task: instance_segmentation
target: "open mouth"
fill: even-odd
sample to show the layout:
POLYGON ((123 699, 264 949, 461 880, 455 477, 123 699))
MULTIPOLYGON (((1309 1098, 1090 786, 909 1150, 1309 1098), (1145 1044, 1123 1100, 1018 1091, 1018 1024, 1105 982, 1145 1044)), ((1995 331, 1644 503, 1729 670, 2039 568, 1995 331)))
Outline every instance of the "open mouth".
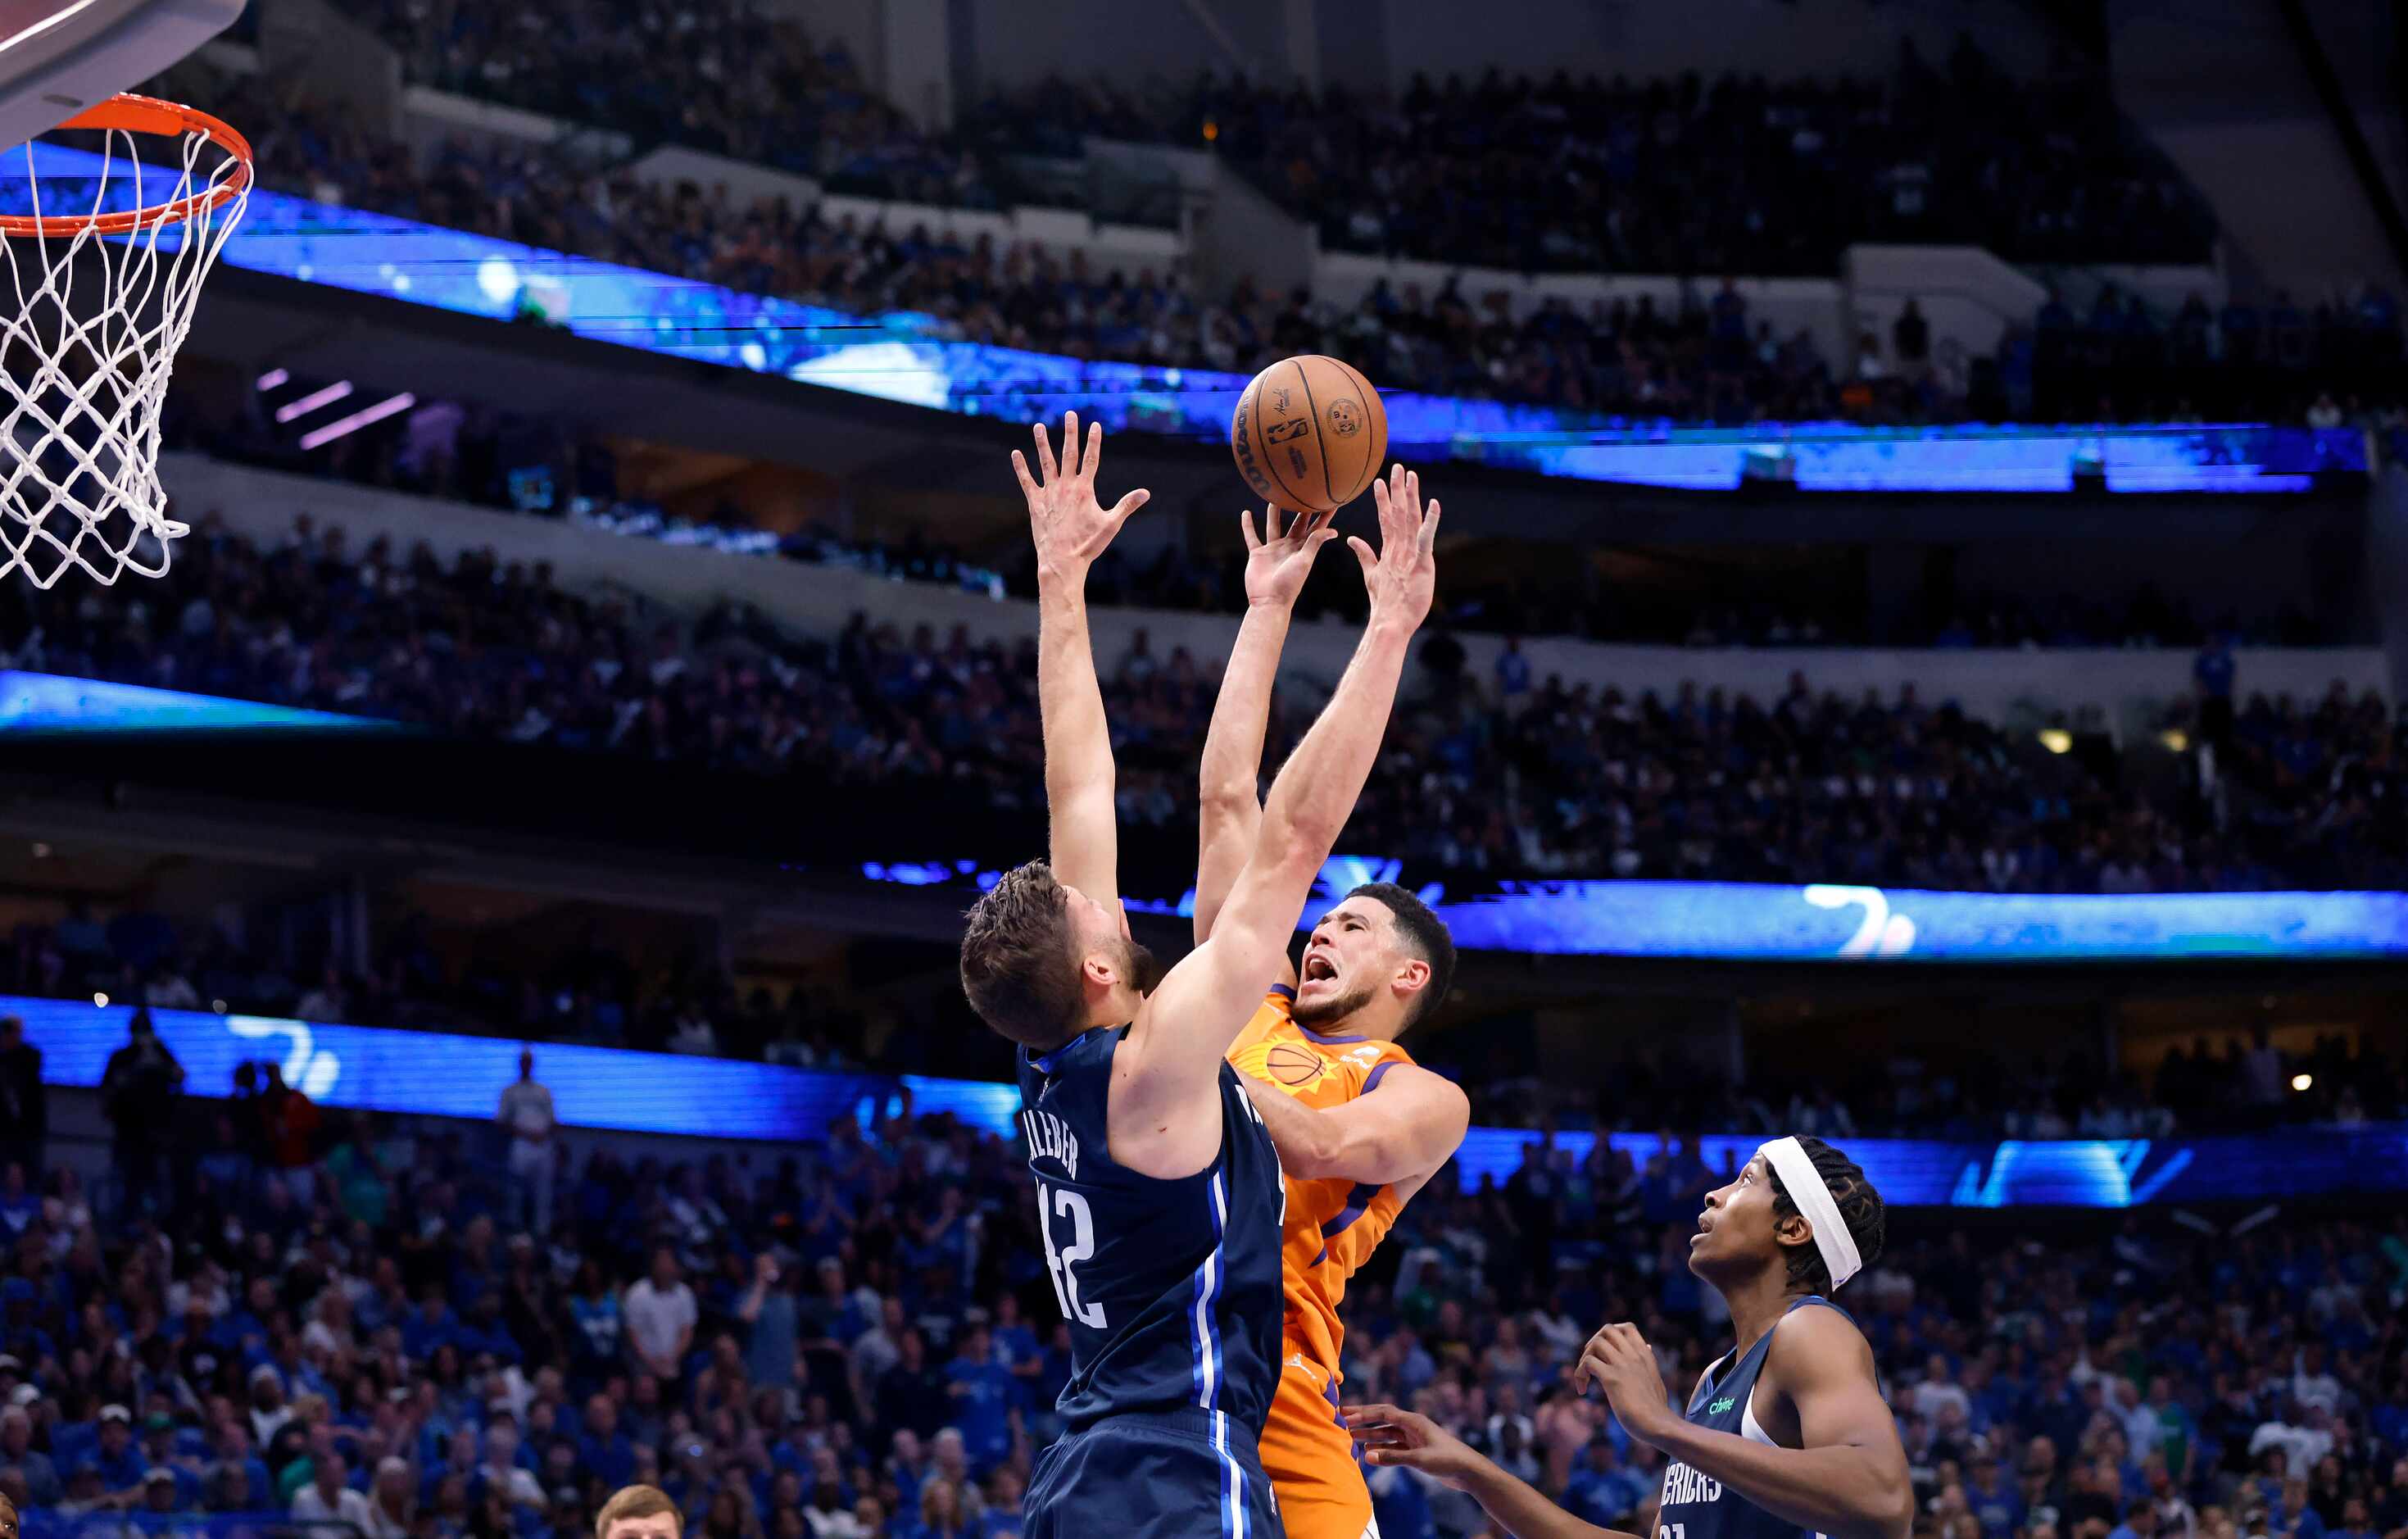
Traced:
POLYGON ((1309 954, 1304 961, 1302 978, 1304 982, 1324 981, 1334 981, 1337 976, 1335 966, 1325 956, 1309 954))

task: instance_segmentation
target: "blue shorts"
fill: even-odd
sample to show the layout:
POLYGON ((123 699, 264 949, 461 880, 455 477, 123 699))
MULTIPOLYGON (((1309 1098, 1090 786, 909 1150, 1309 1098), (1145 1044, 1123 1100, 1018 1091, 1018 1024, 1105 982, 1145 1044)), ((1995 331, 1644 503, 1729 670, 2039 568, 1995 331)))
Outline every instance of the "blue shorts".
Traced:
POLYGON ((1223 1415, 1200 1410, 1113 1416, 1065 1435, 1039 1454, 1024 1503, 1023 1539, 1284 1539, 1272 1486, 1261 1468, 1254 1431, 1223 1415))

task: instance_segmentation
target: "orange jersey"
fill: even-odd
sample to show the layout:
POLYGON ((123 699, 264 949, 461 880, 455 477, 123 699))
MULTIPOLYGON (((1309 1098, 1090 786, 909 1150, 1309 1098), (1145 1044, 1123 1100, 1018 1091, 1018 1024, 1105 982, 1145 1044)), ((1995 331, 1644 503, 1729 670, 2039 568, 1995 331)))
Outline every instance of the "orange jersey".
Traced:
MULTIPOLYGON (((1261 1441, 1262 1460, 1277 1489, 1289 1539, 1359 1539, 1370 1517, 1369 1496, 1355 1464, 1351 1440, 1337 1419, 1343 1331, 1338 1315, 1347 1283, 1390 1230, 1406 1199, 1393 1187, 1369 1187, 1334 1178, 1302 1179, 1288 1175, 1282 1263, 1285 1303, 1283 1373, 1261 1441)), ((1316 1109, 1340 1105, 1371 1090, 1389 1065, 1412 1062, 1396 1043, 1352 1036, 1321 1036, 1297 1025, 1290 1016, 1292 990, 1272 990, 1230 1050, 1229 1060, 1240 1072, 1268 1082, 1316 1109)))

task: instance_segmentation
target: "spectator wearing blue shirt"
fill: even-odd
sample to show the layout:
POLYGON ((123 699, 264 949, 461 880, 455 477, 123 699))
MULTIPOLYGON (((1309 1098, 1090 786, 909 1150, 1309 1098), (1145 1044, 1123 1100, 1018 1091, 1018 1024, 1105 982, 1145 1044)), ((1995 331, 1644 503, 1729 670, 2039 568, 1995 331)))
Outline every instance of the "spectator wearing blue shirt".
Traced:
POLYGON ((12 1244, 41 1213, 42 1201, 39 1193, 30 1188, 25 1169, 12 1161, 0 1173, 0 1230, 12 1244))
POLYGON ((138 1489, 149 1467, 135 1441, 130 1412, 124 1405, 112 1403, 102 1407, 96 1421, 97 1441, 93 1459, 101 1474, 105 1489, 114 1493, 138 1489))
POLYGON ((1562 1503, 1573 1514, 1600 1528, 1612 1530, 1619 1519, 1632 1513, 1652 1493, 1647 1476, 1622 1464, 1612 1439, 1600 1434, 1590 1438, 1582 1463, 1567 1482, 1562 1503))
POLYGON ((11 1404, 0 1410, 0 1470, 13 1467, 20 1471, 25 1483, 28 1504, 36 1507, 55 1506, 63 1498, 63 1489, 50 1456, 31 1446, 33 1427, 31 1417, 22 1406, 11 1404))
POLYGON ((2327 1539, 2377 1539, 2369 1504, 2363 1498, 2350 1497, 2344 1502, 2340 1527, 2329 1531, 2327 1539))
POLYGON ((2309 1489, 2306 1480, 2294 1477, 2285 1481, 2282 1507, 2269 1516, 2269 1531, 2275 1539, 2326 1539, 2327 1527, 2321 1516, 2309 1502, 2309 1489))
POLYGON ((246 1504, 236 1510, 259 1511, 272 1504, 274 1484, 266 1464, 253 1453, 250 1431, 237 1421, 229 1421, 220 1425, 214 1447, 215 1458, 203 1471, 204 1484, 212 1490, 221 1489, 225 1482, 235 1482, 246 1504))
POLYGON ((1509 636, 1494 666, 1499 704, 1510 713, 1516 713, 1529 693, 1531 682, 1531 669, 1518 636, 1509 636))
POLYGON ((798 1352, 799 1312, 793 1281, 784 1275, 775 1257, 766 1252, 754 1257, 752 1281, 739 1302, 737 1314, 747 1328, 744 1354, 745 1374, 752 1386, 786 1391, 794 1388, 798 1352))
POLYGON ((946 1420, 960 1431, 972 1471, 982 1475, 1010 1454, 1012 1442, 1011 1421, 1016 1386, 1010 1371, 998 1359, 988 1327, 982 1322, 973 1322, 961 1335, 954 1359, 944 1372, 949 1408, 946 1420))
POLYGON ((455 1342, 458 1335, 458 1322, 449 1307, 441 1285, 429 1285, 422 1296, 418 1309, 401 1323, 403 1350, 410 1359, 423 1360, 432 1357, 437 1347, 455 1342))
POLYGON ((1384 1466, 1364 1472, 1381 1539, 1439 1539, 1423 1475, 1415 1472, 1397 1466, 1384 1466))
POLYGON ((585 1431, 578 1445, 579 1460, 588 1472, 614 1489, 633 1483, 637 1457, 632 1441, 618 1426, 618 1403, 608 1394, 595 1394, 589 1400, 585 1416, 585 1431))
POLYGON ((1985 1539, 2008 1539, 2022 1526, 2027 1507, 2014 1482, 2005 1479, 1997 1456, 1985 1452, 1974 1459, 1972 1477, 1964 1487, 1968 1508, 1982 1530, 1985 1539))
POLYGON ((1022 1539, 1024 1529, 1022 1513, 1024 1488, 1019 1475, 1009 1466, 998 1467, 988 1482, 986 1505, 971 1531, 977 1539, 1022 1539))

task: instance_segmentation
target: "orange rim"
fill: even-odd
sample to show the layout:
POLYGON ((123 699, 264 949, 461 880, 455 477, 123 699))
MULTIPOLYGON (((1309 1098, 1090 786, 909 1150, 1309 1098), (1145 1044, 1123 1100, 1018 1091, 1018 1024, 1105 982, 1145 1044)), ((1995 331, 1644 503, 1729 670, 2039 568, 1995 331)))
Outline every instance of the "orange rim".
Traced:
POLYGON ((70 237, 88 230, 102 236, 122 235, 193 217, 246 194, 251 185, 253 154, 249 140, 220 119, 191 107, 132 93, 121 93, 65 121, 56 130, 115 130, 171 138, 197 132, 236 159, 235 170, 224 180, 200 193, 136 209, 96 215, 0 216, 0 236, 70 237))

